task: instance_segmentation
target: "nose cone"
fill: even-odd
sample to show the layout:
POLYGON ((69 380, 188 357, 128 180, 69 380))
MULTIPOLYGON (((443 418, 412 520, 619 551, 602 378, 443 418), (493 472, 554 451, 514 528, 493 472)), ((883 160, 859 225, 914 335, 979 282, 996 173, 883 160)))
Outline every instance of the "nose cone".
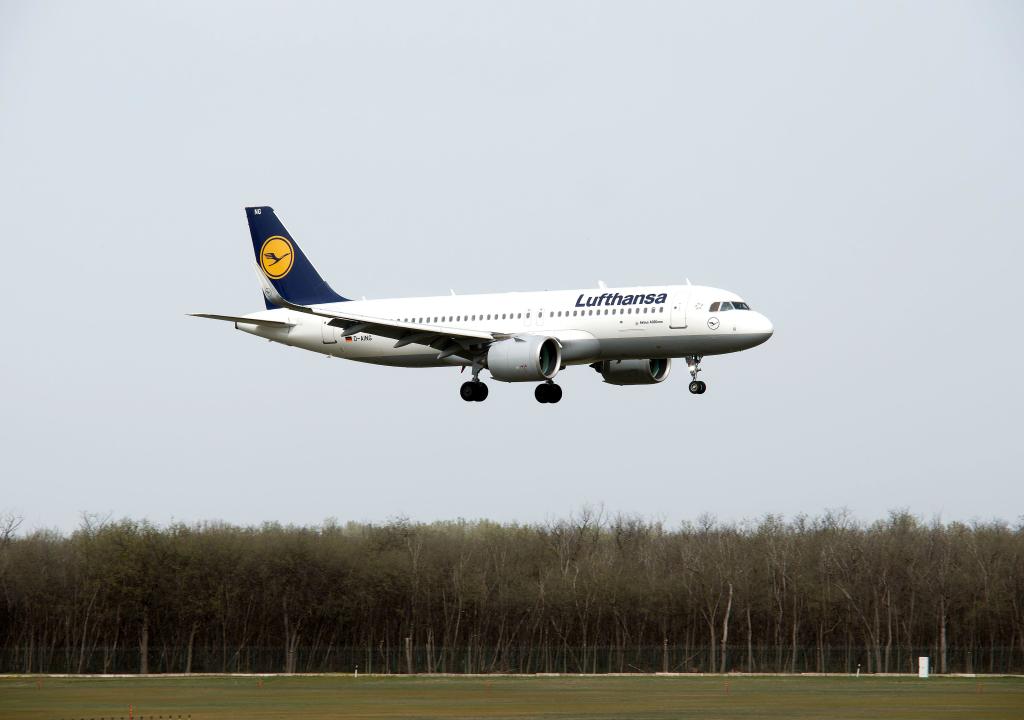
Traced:
POLYGON ((774 329, 772 322, 765 316, 760 313, 753 313, 754 316, 752 325, 753 325, 752 331, 756 339, 758 344, 764 343, 772 336, 774 329))

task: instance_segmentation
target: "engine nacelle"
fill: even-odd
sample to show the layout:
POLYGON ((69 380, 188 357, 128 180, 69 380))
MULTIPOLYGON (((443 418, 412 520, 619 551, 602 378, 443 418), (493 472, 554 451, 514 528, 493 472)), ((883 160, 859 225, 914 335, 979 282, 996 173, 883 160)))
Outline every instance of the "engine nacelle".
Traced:
POLYGON ((561 368, 561 347, 554 338, 528 335, 497 341, 491 345, 487 354, 487 366, 492 376, 497 380, 512 382, 539 381, 551 379, 561 368))
POLYGON ((606 383, 623 386, 632 385, 657 384, 666 379, 669 374, 671 366, 671 359, 630 359, 628 360, 614 360, 595 363, 591 366, 602 375, 606 383))

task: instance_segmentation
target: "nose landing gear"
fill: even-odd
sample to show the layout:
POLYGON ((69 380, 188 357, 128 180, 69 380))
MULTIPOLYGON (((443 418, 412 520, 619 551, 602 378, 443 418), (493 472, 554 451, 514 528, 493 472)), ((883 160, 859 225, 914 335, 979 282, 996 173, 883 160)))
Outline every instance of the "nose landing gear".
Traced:
POLYGON ((685 358, 692 380, 689 385, 689 391, 693 394, 703 394, 706 390, 706 384, 702 381, 697 380, 697 374, 701 371, 700 364, 703 356, 688 356, 685 358))
POLYGON ((562 391, 561 387, 549 380, 545 383, 537 386, 535 390, 535 397, 538 402, 543 403, 558 403, 562 397, 562 391))

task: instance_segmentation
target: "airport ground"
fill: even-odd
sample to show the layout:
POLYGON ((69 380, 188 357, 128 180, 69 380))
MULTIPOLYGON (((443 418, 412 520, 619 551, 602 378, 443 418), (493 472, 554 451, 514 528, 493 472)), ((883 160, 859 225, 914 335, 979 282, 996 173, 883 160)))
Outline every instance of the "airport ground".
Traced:
POLYGON ((728 719, 771 718, 884 718, 888 720, 948 718, 992 720, 1024 717, 1024 677, 932 677, 924 681, 912 676, 527 676, 315 676, 199 676, 89 677, 0 676, 0 718, 45 720, 129 717, 129 705, 134 720, 257 718, 549 718, 728 719))

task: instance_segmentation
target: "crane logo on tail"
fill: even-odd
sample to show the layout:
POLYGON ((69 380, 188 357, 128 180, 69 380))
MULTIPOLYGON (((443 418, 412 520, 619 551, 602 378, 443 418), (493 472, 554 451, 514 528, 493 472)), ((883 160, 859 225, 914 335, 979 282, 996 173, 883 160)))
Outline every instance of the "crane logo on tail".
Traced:
POLYGON ((277 280, 286 276, 292 268, 294 259, 294 250, 292 244, 287 238, 280 236, 271 236, 263 244, 260 251, 260 263, 263 270, 270 279, 277 280))

